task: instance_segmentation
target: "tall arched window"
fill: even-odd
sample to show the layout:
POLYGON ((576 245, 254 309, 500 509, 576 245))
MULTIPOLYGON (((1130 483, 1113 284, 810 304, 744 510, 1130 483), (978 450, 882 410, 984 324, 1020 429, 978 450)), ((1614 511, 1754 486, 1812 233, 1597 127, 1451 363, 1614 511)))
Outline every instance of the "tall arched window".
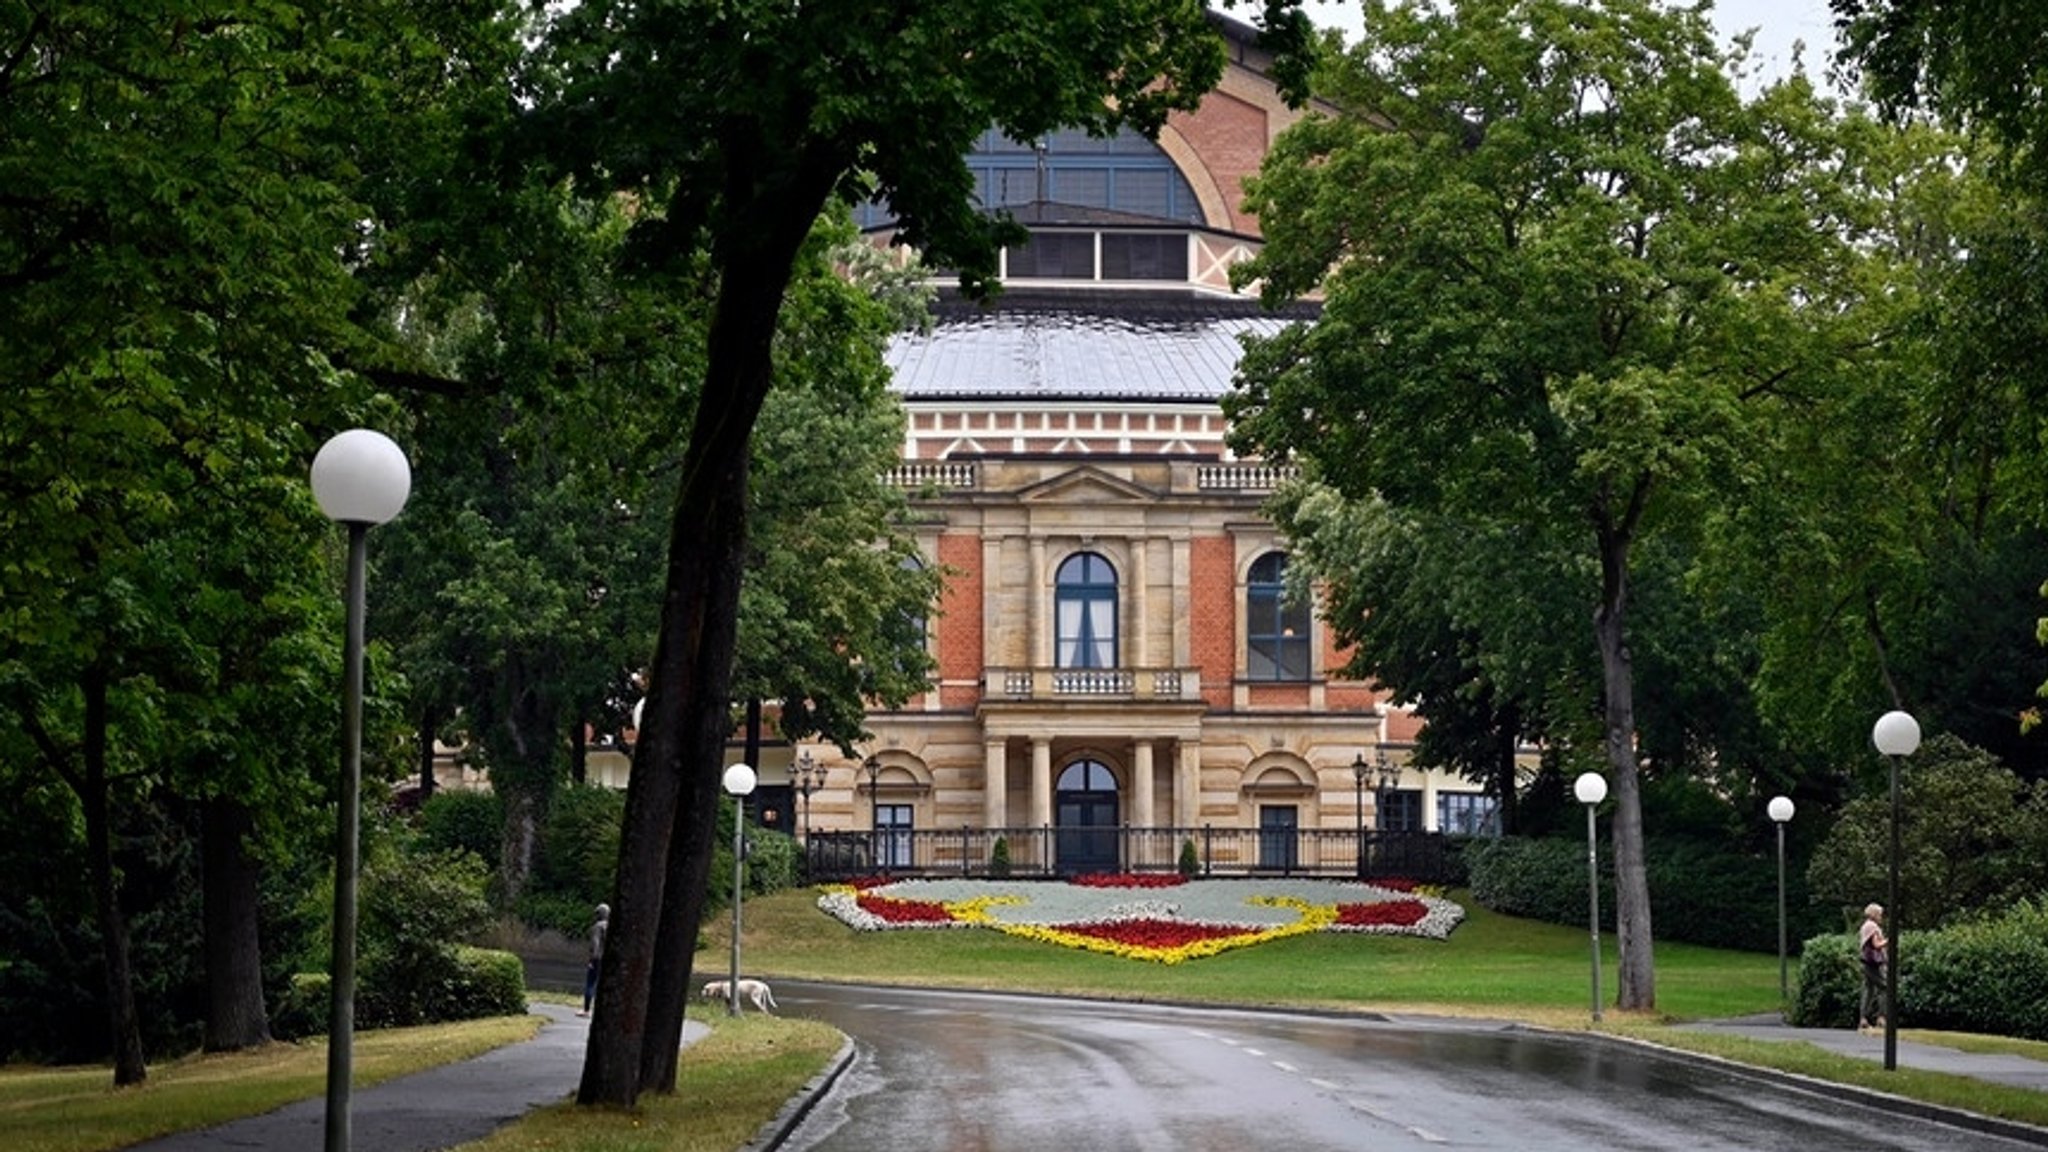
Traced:
POLYGON ((1311 620, 1309 604, 1290 599, 1285 579, 1287 557, 1281 552, 1269 552, 1254 562, 1248 575, 1246 602, 1247 630, 1247 678, 1266 681, 1297 681, 1309 679, 1311 620))
POLYGON ((1056 577, 1056 666, 1062 668, 1112 668, 1116 666, 1118 612, 1115 570, 1105 558, 1093 553, 1078 553, 1060 564, 1056 577))

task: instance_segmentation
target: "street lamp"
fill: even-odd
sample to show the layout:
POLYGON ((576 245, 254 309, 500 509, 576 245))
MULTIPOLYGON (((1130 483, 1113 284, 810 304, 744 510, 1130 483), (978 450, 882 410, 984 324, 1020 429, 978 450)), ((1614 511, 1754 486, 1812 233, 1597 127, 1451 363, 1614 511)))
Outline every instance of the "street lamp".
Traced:
POLYGON ((803 824, 804 840, 807 848, 811 837, 811 794, 822 787, 825 777, 825 771, 814 759, 809 751, 805 750, 799 754, 795 762, 793 775, 795 785, 803 801, 803 824))
POLYGON ((402 510, 410 491, 410 467, 402 450, 392 440, 373 430, 353 429, 330 438, 317 453, 310 468, 310 483, 321 512, 348 528, 343 696, 343 758, 338 803, 331 971, 331 1000, 325 1141, 326 1152, 346 1152, 350 1145, 350 1103, 354 1002, 364 645, 366 534, 371 526, 388 522, 402 510))
POLYGON ((1357 844, 1356 875, 1362 879, 1366 874, 1366 849, 1365 844, 1362 800, 1364 783, 1371 770, 1361 753, 1355 755, 1351 768, 1354 779, 1354 801, 1356 818, 1357 844))
POLYGON ((1872 735, 1874 745, 1890 762, 1889 796, 1890 818, 1890 842, 1885 933, 1888 943, 1886 955, 1886 985, 1884 1009, 1884 1069, 1896 1070, 1897 987, 1902 920, 1899 886, 1901 850, 1900 823, 1900 769, 1902 760, 1917 751, 1921 736, 1918 722, 1905 711, 1894 710, 1886 713, 1875 722, 1872 735))
POLYGON ((1591 1015, 1594 1022, 1601 1022, 1599 915, 1596 816, 1597 806, 1605 799, 1608 788, 1604 776, 1590 771, 1579 775, 1574 784, 1574 796, 1586 807, 1589 872, 1589 894, 1591 954, 1591 1015))
POLYGON ((1768 801, 1767 812, 1776 827, 1777 873, 1778 948, 1780 964, 1781 1007, 1789 994, 1787 963, 1786 893, 1785 870, 1785 826, 1794 815, 1794 803, 1788 797, 1780 795, 1768 801))
POLYGON ((1392 808, 1392 797, 1396 789, 1401 771, 1399 765, 1388 759, 1384 751, 1376 751, 1375 760, 1377 771, 1375 791, 1375 813, 1376 831, 1380 833, 1380 862, 1384 871, 1391 844, 1386 834, 1391 832, 1392 808))
POLYGON ((739 762, 727 768, 723 776, 723 789, 734 798, 735 810, 733 841, 732 937, 731 944, 730 978, 728 982, 728 1015, 737 1015, 739 1010, 740 953, 741 949, 743 859, 745 854, 743 824, 745 799, 756 787, 756 774, 751 766, 739 762))

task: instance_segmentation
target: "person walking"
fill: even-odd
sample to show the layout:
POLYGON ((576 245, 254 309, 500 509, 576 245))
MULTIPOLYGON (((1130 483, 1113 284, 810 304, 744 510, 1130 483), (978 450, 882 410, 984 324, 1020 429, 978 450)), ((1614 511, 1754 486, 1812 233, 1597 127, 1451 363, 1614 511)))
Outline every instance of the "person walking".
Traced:
POLYGON ((609 907, 604 902, 595 905, 593 922, 590 930, 582 1008, 578 1016, 588 1016, 591 1012, 596 991, 608 927, 609 907))
POLYGON ((1863 978, 1858 1020, 1859 1031, 1883 1029, 1890 1007, 1885 1001, 1889 941, 1882 924, 1885 909, 1875 902, 1866 905, 1863 921, 1859 929, 1859 951, 1863 972, 1863 978))

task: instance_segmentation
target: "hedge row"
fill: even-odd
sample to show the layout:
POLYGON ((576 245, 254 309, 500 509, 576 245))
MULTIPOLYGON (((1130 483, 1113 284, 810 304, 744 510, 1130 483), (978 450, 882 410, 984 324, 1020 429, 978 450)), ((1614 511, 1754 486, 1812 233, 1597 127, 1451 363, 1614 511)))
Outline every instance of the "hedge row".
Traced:
MULTIPOLYGON (((1763 952, 1776 952, 1778 937, 1777 862, 1694 842, 1678 841, 1645 845, 1654 936, 1663 939, 1763 952)), ((1587 844, 1575 838, 1502 838, 1466 844, 1463 855, 1473 899, 1483 907, 1506 914, 1564 924, 1585 924, 1588 914, 1587 844)), ((1794 941, 1838 925, 1838 912, 1808 906, 1801 876, 1787 875, 1788 934, 1794 941)), ((1615 910, 1612 859, 1606 841, 1600 844, 1600 910, 1604 926, 1613 927, 1615 910)))
MULTIPOLYGON (((1923 934, 1908 930, 1899 936, 1899 1026, 1979 1033, 2048 1041, 2048 904, 2024 902, 2001 914, 1923 934)), ((1791 1010, 1791 1023, 1812 1027, 1853 1027, 1863 978, 1854 934, 1832 934, 1807 940, 1799 968, 1799 986, 1791 1010)))
MULTIPOLYGON (((415 987, 394 988, 379 979, 375 969, 363 972, 356 991, 354 1014, 356 1028, 372 1029, 520 1014, 527 1012, 524 970, 519 956, 509 952, 461 946, 451 949, 449 968, 415 987)), ((329 973, 298 973, 271 1017, 272 1034, 282 1041, 326 1034, 329 1026, 331 1001, 329 973)))

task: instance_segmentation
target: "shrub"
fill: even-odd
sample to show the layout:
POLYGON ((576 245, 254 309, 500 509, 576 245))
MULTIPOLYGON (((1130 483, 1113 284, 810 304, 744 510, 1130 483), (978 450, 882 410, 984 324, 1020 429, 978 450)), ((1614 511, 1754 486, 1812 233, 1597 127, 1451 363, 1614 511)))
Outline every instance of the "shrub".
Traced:
MULTIPOLYGON (((1898 1023, 1905 1026, 2048 1040, 2048 907, 2024 901, 2006 913, 1931 932, 1905 932, 1899 937, 1898 1023)), ((1840 933, 1808 940, 1802 955, 1791 1023, 1810 1027, 1848 1027, 1854 1024, 1863 976, 1854 933, 1840 933)))
POLYGON ((1194 841, 1190 838, 1185 838, 1180 849, 1178 864, 1178 872, 1185 877, 1192 877, 1198 874, 1200 870, 1200 862, 1194 841))
POLYGON ((485 861, 498 858, 503 832, 502 803, 494 792, 443 789, 435 792, 419 811, 417 825, 423 845, 427 850, 443 852, 466 850, 485 861))
POLYGON ((1003 878, 1010 876, 1012 871, 1012 864, 1009 844, 1006 837, 998 836, 992 847, 989 872, 992 877, 1003 878))
POLYGON ((624 810, 624 792, 594 785, 563 788, 554 795, 541 829, 539 849, 529 889, 545 895, 568 898, 569 903, 580 906, 579 916, 586 920, 592 905, 610 901, 618 862, 618 850, 624 810))
POLYGON ((363 874, 360 904, 358 1018, 366 1028, 430 1022, 448 995, 448 989, 460 983, 457 944, 483 931, 491 923, 491 910, 483 894, 489 872, 481 860, 466 851, 415 856, 385 848, 378 850, 363 874))
MULTIPOLYGON (((1731 852, 1714 846, 1681 840, 1649 843, 1645 847, 1654 932, 1657 938, 1766 952, 1777 950, 1776 860, 1731 852)), ((1474 901, 1494 911, 1557 923, 1584 924, 1588 913, 1586 846, 1584 840, 1565 837, 1536 839, 1506 838, 1468 842, 1462 854, 1474 901)), ((1788 936, 1799 940, 1833 926, 1832 912, 1809 905, 1797 876, 1788 875, 1788 936)), ((1600 860, 1600 911, 1604 926, 1613 926, 1615 907, 1612 856, 1603 850, 1600 860)))
POLYGON ((327 972, 308 972, 291 975, 283 996, 270 1013, 270 1029, 275 1040, 286 1041, 327 1034, 330 1019, 331 983, 327 972))

